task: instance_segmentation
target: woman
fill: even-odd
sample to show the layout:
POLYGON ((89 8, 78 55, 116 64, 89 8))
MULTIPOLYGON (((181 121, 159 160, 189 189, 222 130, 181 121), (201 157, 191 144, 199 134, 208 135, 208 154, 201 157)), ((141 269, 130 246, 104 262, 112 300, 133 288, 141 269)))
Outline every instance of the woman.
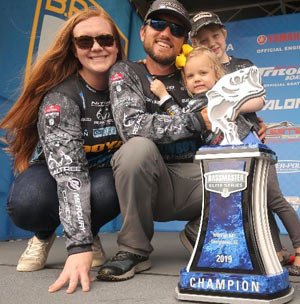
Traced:
POLYGON ((49 288, 49 292, 54 292, 70 281, 67 293, 73 293, 80 279, 83 291, 89 290, 89 272, 91 265, 98 266, 105 262, 98 234, 100 228, 119 214, 119 206, 112 173, 109 163, 112 155, 122 144, 116 130, 110 109, 108 86, 108 70, 118 60, 122 59, 122 50, 118 31, 110 16, 103 10, 94 8, 76 14, 66 21, 49 50, 36 62, 19 98, 0 124, 0 128, 7 129, 6 139, 8 144, 8 151, 14 156, 14 170, 18 174, 10 192, 7 208, 8 213, 17 226, 35 233, 18 263, 17 270, 22 271, 32 271, 44 268, 48 253, 55 238, 55 230, 60 223, 63 225, 68 255, 63 271, 57 281, 49 288))

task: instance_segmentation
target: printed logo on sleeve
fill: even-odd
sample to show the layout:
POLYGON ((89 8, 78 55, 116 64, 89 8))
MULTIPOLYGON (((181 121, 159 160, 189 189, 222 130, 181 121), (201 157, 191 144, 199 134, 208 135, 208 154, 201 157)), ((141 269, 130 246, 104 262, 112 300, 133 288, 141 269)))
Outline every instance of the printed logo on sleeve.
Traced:
POLYGON ((46 125, 50 127, 56 125, 58 125, 60 121, 60 107, 61 106, 53 104, 55 105, 50 105, 46 107, 45 106, 44 113, 45 113, 46 125))
POLYGON ((67 187, 72 191, 78 191, 82 188, 81 187, 82 184, 80 179, 73 177, 68 180, 67 187))

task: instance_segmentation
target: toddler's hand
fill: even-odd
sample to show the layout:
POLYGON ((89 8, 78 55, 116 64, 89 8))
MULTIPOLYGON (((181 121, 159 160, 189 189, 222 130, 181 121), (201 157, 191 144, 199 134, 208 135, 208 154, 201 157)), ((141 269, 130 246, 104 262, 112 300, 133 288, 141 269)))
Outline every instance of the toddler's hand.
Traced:
POLYGON ((155 79, 151 82, 150 87, 151 91, 158 97, 161 99, 165 96, 169 94, 168 93, 166 89, 164 84, 159 80, 157 79, 155 79))

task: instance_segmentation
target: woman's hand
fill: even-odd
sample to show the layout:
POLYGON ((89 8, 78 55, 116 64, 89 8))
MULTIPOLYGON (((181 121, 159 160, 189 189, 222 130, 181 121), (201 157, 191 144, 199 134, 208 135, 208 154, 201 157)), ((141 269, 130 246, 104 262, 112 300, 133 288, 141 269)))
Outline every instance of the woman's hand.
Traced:
POLYGON ((86 292, 90 290, 90 283, 93 279, 89 277, 89 272, 91 267, 93 255, 91 250, 90 252, 86 252, 74 254, 69 256, 66 261, 64 268, 58 279, 49 287, 48 291, 52 293, 58 291, 68 283, 69 283, 66 293, 70 294, 74 292, 77 288, 79 281, 82 287, 82 291, 86 292))

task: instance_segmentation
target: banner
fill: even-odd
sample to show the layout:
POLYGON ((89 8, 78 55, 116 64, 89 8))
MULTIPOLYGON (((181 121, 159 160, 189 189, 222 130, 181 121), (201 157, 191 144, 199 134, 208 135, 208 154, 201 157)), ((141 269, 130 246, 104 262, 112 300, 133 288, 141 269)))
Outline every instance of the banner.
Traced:
MULTIPOLYGON (((0 51, 0 119, 2 119, 15 101, 20 93, 24 77, 28 77, 31 65, 34 63, 35 58, 44 53, 52 42, 58 30, 67 18, 79 10, 88 8, 90 6, 102 7, 107 12, 108 12, 118 27, 124 49, 128 59, 135 60, 144 58, 144 53, 142 45, 140 42, 139 32, 142 21, 135 11, 129 0, 28 0, 24 1, 14 0, 1 0, 0 5, 1 14, 0 23, 1 46, 0 51)), ((12 239, 25 237, 29 237, 30 233, 20 229, 13 225, 6 213, 6 202, 9 190, 14 178, 12 171, 11 161, 8 155, 2 150, 4 144, 0 142, 0 240, 12 239)), ((118 218, 104 227, 101 231, 114 231, 120 227, 120 219, 118 218)), ((0 130, 0 137, 4 136, 3 130, 0 130)))
MULTIPOLYGON (((286 199, 300 215, 300 192, 299 190, 300 178, 300 72, 300 13, 240 21, 227 23, 226 28, 228 32, 227 45, 228 54, 240 58, 246 58, 251 60, 255 65, 259 67, 264 85, 266 89, 266 103, 262 111, 258 112, 258 116, 262 118, 269 128, 267 132, 267 145, 278 155, 278 162, 276 166, 281 189, 286 199)), ((279 219, 278 222, 281 232, 286 234, 286 231, 279 219)))

